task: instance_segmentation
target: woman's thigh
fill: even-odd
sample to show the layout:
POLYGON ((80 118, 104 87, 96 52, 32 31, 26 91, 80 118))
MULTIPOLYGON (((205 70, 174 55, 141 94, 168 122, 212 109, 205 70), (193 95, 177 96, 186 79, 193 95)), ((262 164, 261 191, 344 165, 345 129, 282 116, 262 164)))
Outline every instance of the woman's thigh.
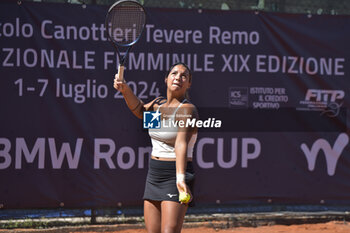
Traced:
POLYGON ((148 233, 160 233, 161 231, 161 203, 160 201, 144 200, 144 217, 145 221, 146 229, 148 233))
POLYGON ((169 201, 162 201, 161 206, 161 226, 162 232, 181 232, 181 230, 183 223, 184 219, 188 206, 177 202, 169 201))

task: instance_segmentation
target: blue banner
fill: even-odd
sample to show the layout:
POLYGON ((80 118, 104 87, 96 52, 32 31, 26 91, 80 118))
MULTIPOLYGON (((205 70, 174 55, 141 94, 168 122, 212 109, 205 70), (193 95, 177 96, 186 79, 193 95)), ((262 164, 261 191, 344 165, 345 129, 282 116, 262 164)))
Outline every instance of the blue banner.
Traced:
MULTIPOLYGON (((197 204, 268 203, 350 203, 349 112, 350 100, 348 27, 350 16, 314 16, 246 11, 224 11, 147 8, 147 24, 140 41, 133 46, 126 61, 125 78, 136 95, 145 102, 166 94, 164 78, 169 67, 178 60, 187 63, 193 71, 193 81, 190 92, 191 100, 198 108, 200 118, 210 126, 201 128, 194 151, 196 182, 194 195, 197 204), (213 127, 213 121, 221 121, 220 127, 213 127)), ((0 3, 0 67, 1 71, 0 86, 0 199, 4 208, 101 207, 132 206, 141 204, 151 147, 150 139, 142 124, 128 109, 121 94, 113 88, 113 81, 119 61, 113 46, 106 38, 104 23, 107 6, 36 3, 24 3, 19 6, 15 3, 0 3)))

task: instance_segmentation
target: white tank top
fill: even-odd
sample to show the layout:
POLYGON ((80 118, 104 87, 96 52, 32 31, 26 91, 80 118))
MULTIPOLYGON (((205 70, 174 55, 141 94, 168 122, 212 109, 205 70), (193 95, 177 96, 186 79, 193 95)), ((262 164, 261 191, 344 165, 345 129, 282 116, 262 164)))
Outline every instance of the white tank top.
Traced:
MULTIPOLYGON (((174 145, 175 145, 176 138, 178 130, 178 127, 173 125, 167 120, 165 121, 169 123, 167 128, 162 126, 160 129, 149 129, 149 134, 151 138, 152 146, 152 155, 157 157, 164 158, 176 158, 174 145)), ((187 154, 187 158, 193 158, 193 150, 197 137, 197 133, 194 133, 191 138, 188 144, 187 154)), ((169 116, 169 119, 175 121, 175 116, 177 111, 186 100, 186 99, 180 103, 171 116, 169 116)), ((160 105, 157 110, 159 112, 160 105)))

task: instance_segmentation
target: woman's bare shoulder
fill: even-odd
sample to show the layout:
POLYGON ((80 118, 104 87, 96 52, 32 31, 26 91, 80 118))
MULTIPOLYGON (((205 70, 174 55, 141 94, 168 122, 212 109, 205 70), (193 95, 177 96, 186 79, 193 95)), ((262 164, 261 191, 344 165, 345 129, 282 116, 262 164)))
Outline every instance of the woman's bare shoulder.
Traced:
POLYGON ((159 107, 161 105, 166 102, 166 98, 162 96, 160 96, 156 98, 150 102, 144 105, 144 106, 147 112, 148 111, 153 111, 159 107))
POLYGON ((187 103, 183 103, 179 110, 179 113, 181 113, 185 115, 188 115, 190 117, 197 117, 198 115, 197 109, 195 105, 194 104, 190 102, 185 102, 187 103))

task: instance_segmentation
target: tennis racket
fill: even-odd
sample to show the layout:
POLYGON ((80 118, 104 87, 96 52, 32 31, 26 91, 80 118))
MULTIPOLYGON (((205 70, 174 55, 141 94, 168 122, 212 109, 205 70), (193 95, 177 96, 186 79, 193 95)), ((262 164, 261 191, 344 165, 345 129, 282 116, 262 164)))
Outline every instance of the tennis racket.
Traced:
POLYGON ((105 25, 108 37, 116 49, 119 58, 119 62, 118 71, 119 81, 124 81, 124 64, 127 56, 130 50, 135 43, 139 40, 143 30, 145 26, 146 18, 146 13, 142 5, 136 1, 132 0, 122 0, 114 3, 109 9, 106 16, 105 25), (124 54, 120 53, 123 48, 125 52, 124 54))

